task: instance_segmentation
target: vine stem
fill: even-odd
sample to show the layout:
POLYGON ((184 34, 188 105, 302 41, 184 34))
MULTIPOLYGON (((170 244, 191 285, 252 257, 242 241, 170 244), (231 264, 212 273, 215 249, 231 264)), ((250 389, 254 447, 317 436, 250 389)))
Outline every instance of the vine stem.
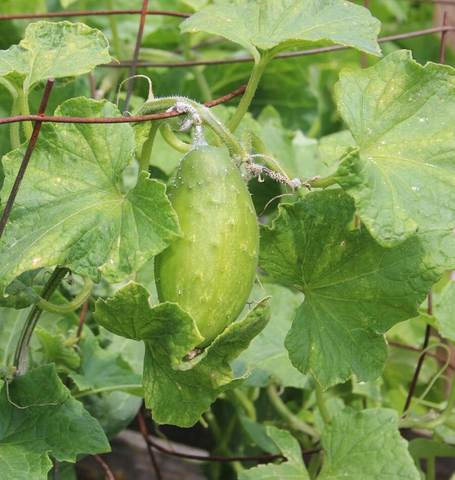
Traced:
MULTIPOLYGON (((13 116, 21 113, 19 104, 18 99, 18 92, 15 86, 10 82, 6 78, 0 77, 0 83, 9 93, 12 99, 11 115, 13 116)), ((10 138, 11 148, 15 149, 19 147, 21 142, 20 139, 20 124, 13 126, 12 124, 10 127, 10 138)))
POLYGON ((267 389, 267 394, 272 405, 282 418, 288 422, 290 427, 295 430, 304 432, 311 437, 315 439, 319 438, 318 434, 312 427, 308 425, 295 415, 291 412, 282 400, 277 391, 276 387, 272 383, 267 389))
POLYGON ((231 132, 235 132, 241 121, 247 113, 258 88, 261 79, 267 66, 272 59, 271 55, 266 53, 262 55, 258 62, 254 64, 245 92, 241 99, 234 116, 230 119, 227 125, 231 132))
POLYGON ((422 419, 405 419, 401 420, 400 424, 400 428, 413 428, 426 429, 431 430, 444 423, 448 420, 455 406, 455 380, 453 378, 446 407, 442 414, 436 418, 428 420, 422 419))
POLYGON ((85 280, 84 285, 81 291, 72 301, 65 304, 54 304, 43 298, 40 299, 38 303, 39 308, 45 311, 52 313, 63 314, 67 314, 72 312, 76 310, 82 305, 86 302, 90 295, 93 286, 93 282, 88 276, 85 280))
MULTIPOLYGON (((18 98, 17 98, 21 115, 26 115, 26 116, 30 115, 30 112, 28 100, 28 94, 24 91, 18 89, 18 98)), ((32 124, 29 122, 24 122, 23 125, 25 136, 28 141, 31 138, 33 130, 32 124)))
POLYGON ((143 388, 142 384, 125 384, 121 385, 118 385, 102 387, 88 390, 73 394, 73 398, 80 398, 101 393, 111 392, 115 391, 124 390, 137 390, 143 388))
POLYGON ((329 424, 331 421, 331 417, 329 412, 327 408, 324 396, 324 393, 320 385, 316 384, 315 392, 316 396, 317 405, 322 418, 325 424, 329 424))
POLYGON ((177 137, 171 128, 167 123, 163 123, 160 130, 163 138, 169 146, 182 153, 187 153, 192 149, 192 145, 181 140, 177 137))
MULTIPOLYGON (((16 368, 16 374, 21 375, 25 373, 27 369, 29 344, 34 330, 38 322, 43 310, 38 305, 34 305, 31 309, 27 317, 16 346, 14 357, 14 365, 16 368)), ((63 279, 69 271, 67 268, 61 267, 57 267, 52 274, 45 286, 41 295, 42 299, 49 299, 54 292, 58 287, 63 279)))
POLYGON ((173 109, 179 105, 187 107, 188 111, 192 111, 199 116, 200 120, 212 129, 214 132, 227 147, 232 155, 237 157, 244 162, 248 161, 248 154, 235 137, 210 111, 205 105, 202 105, 186 97, 173 96, 169 97, 158 98, 144 104, 136 114, 141 115, 153 113, 159 111, 173 109))
POLYGON ((144 143, 142 148, 141 155, 139 161, 139 165, 140 171, 148 171, 150 163, 150 160, 153 148, 154 142, 161 122, 153 122, 150 126, 149 134, 147 139, 144 143))
MULTIPOLYGON (((109 16, 109 22, 112 34, 112 43, 114 48, 114 52, 118 59, 123 58, 123 51, 121 42, 119 34, 118 27, 117 18, 114 16, 109 16)), ((114 10, 113 4, 113 0, 108 0, 108 6, 110 10, 114 10)))

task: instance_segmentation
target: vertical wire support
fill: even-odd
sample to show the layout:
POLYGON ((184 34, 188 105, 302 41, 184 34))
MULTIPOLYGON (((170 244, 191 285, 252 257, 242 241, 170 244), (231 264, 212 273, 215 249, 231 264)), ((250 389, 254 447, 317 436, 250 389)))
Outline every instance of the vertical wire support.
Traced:
MULTIPOLYGON (((440 58, 439 60, 441 64, 445 64, 446 62, 446 52, 447 40, 448 30, 443 30, 441 34, 440 51, 440 58)), ((448 15, 448 11, 446 9, 443 14, 442 24, 442 28, 443 27, 447 26, 448 15)))
MULTIPOLYGON (((431 326, 427 324, 424 339, 422 346, 422 352, 418 360, 405 403, 403 411, 403 416, 406 415, 411 405, 412 399, 416 389, 418 380, 426 355, 426 350, 428 346, 431 335, 431 326)), ((446 49, 447 35, 448 31, 443 29, 441 33, 440 52, 440 63, 445 63, 446 57, 446 49)), ((428 296, 428 304, 427 311, 428 315, 433 315, 433 296, 431 290, 428 296)), ((448 11, 444 11, 443 15, 442 26, 443 27, 447 26, 448 11)))
MULTIPOLYGON (((4 208, 0 221, 0 238, 2 237, 21 184, 26 172, 30 159, 35 148, 41 130, 42 124, 41 120, 37 120, 34 125, 32 134, 31 136, 21 164, 14 183, 4 208)), ((55 82, 51 77, 46 84, 39 108, 38 115, 43 116, 47 107, 51 92, 55 82)))
POLYGON ((143 0, 140 21, 136 41, 132 62, 129 74, 130 78, 128 82, 127 92, 124 105, 124 111, 128 111, 129 106, 131 98, 133 93, 134 81, 134 77, 137 71, 137 66, 139 59, 139 55, 144 32, 147 15, 148 7, 149 0, 143 0))

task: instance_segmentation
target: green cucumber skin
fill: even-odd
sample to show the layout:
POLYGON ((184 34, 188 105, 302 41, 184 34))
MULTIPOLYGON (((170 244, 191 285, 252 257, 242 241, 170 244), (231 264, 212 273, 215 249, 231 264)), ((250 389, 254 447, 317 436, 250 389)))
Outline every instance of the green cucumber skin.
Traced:
POLYGON ((245 183, 226 150, 222 148, 203 146, 190 151, 182 160, 174 183, 169 189, 169 197, 178 216, 183 235, 155 259, 155 277, 160 301, 176 302, 193 317, 204 340, 202 347, 208 344, 239 316, 248 298, 255 278, 258 259, 259 239, 258 223, 250 194, 245 183))

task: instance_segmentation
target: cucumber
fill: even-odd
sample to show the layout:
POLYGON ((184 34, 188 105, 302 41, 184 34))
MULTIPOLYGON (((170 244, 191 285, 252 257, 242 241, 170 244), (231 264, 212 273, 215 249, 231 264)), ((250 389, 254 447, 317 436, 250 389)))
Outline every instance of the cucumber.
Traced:
POLYGON ((250 293, 255 277, 258 259, 259 239, 258 223, 249 190, 225 148, 201 146, 189 152, 182 160, 174 182, 169 189, 169 197, 178 216, 183 235, 155 259, 155 276, 159 300, 176 302, 193 317, 204 340, 201 346, 206 346, 232 322, 236 319, 244 307, 250 293))

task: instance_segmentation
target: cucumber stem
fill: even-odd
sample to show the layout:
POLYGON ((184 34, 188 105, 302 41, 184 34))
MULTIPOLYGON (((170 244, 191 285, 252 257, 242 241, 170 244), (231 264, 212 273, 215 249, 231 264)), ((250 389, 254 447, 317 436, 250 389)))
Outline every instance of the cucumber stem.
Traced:
POLYGON ((136 113, 138 115, 145 115, 154 113, 165 110, 175 109, 177 105, 177 111, 186 112, 181 107, 186 107, 188 111, 192 111, 197 114, 201 121, 214 131, 214 132, 228 148, 232 156, 236 156, 243 162, 247 162, 249 158, 248 152, 242 147, 236 138, 213 114, 207 107, 187 98, 175 96, 169 97, 158 98, 144 104, 136 113))
POLYGON ((86 302, 90 295, 93 286, 93 282, 90 278, 86 277, 85 280, 84 285, 81 291, 72 301, 65 304, 54 304, 43 298, 39 299, 38 305, 40 309, 48 312, 60 314, 67 314, 72 312, 79 308, 82 304, 86 302))
POLYGON ((192 149, 192 145, 189 144, 179 139, 168 124, 165 123, 161 125, 160 131, 163 138, 169 146, 182 153, 186 153, 192 149))
POLYGON ((267 394, 272 405, 280 416, 286 421, 287 421, 291 429, 302 432, 315 439, 319 438, 318 434, 312 427, 308 425, 288 409, 288 408, 279 395, 277 390, 274 385, 270 385, 267 389, 267 394))
MULTIPOLYGON (((34 330, 43 311, 38 305, 34 305, 31 309, 26 319, 16 346, 14 357, 14 365, 16 368, 16 374, 20 375, 25 373, 27 369, 28 357, 28 348, 34 330)), ((49 299, 53 293, 58 287, 61 281, 69 271, 67 268, 61 267, 57 267, 54 271, 44 287, 41 296, 45 299, 49 299)))
POLYGON ((159 125, 160 127, 160 122, 152 122, 150 127, 149 134, 147 139, 144 143, 142 149, 141 155, 139 161, 139 165, 140 171, 144 171, 148 172, 152 152, 155 138, 158 131, 159 125))
POLYGON ((231 132, 235 132, 240 123, 248 111, 253 99, 255 95, 261 79, 268 64, 273 57, 269 54, 263 53, 259 61, 254 65, 244 95, 243 95, 234 115, 229 121, 227 126, 231 132))
POLYGON ((325 424, 329 424, 331 421, 331 417, 329 412, 327 408, 324 396, 324 393, 321 387, 317 384, 315 389, 317 405, 322 418, 325 424))

